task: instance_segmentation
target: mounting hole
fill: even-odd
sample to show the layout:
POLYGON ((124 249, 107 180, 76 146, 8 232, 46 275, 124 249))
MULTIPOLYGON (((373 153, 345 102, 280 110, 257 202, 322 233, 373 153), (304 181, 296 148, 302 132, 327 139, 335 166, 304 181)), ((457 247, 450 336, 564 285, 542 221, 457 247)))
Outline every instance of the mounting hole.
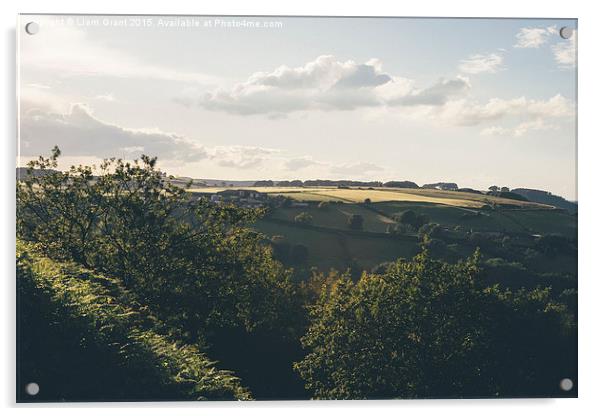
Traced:
POLYGON ((573 35, 574 31, 573 28, 565 26, 560 29, 559 33, 562 39, 570 39, 573 35))
POLYGON ((27 33, 30 35, 34 35, 38 33, 39 31, 39 24, 38 24, 35 22, 30 22, 26 24, 25 29, 26 33, 27 33))
POLYGON ((573 381, 569 378, 565 378, 560 381, 560 389, 567 392, 572 390, 573 388, 573 381))
POLYGON ((28 395, 33 396, 37 395, 39 393, 40 389, 39 385, 37 383, 33 382, 32 383, 28 383, 25 387, 25 390, 28 395))

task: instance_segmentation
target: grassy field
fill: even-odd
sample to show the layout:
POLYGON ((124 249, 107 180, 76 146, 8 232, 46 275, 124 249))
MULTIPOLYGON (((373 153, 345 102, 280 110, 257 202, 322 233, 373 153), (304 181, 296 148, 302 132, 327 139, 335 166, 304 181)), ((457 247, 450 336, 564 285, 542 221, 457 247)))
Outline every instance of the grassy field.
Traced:
MULTIPOLYGON (((410 209, 426 218, 428 222, 440 224, 447 231, 445 256, 452 260, 469 255, 474 251, 476 243, 468 238, 475 233, 498 236, 510 235, 519 246, 512 251, 511 260, 521 259, 524 254, 525 246, 539 234, 561 234, 572 239, 576 237, 577 217, 546 205, 470 193, 424 189, 379 188, 289 187, 213 187, 194 189, 190 192, 213 193, 228 189, 247 189, 265 193, 271 196, 284 196, 309 205, 273 208, 267 217, 257 222, 253 227, 269 237, 277 235, 282 236, 292 245, 301 244, 308 248, 307 268, 314 267, 324 271, 334 268, 340 270, 352 269, 356 273, 371 269, 378 264, 402 257, 409 258, 419 252, 419 241, 416 229, 398 238, 387 233, 390 226, 395 224, 394 215, 410 209), (347 221, 353 215, 361 215, 363 219, 362 230, 351 231, 347 221), (308 226, 295 222, 295 216, 307 212, 312 218, 308 226), (320 208, 318 203, 324 201, 332 202, 325 207, 320 208), (491 207, 495 209, 481 209, 491 207)), ((485 258, 499 256, 499 243, 493 243, 479 242, 485 258)), ((541 266, 541 272, 561 269, 557 267, 541 266)), ((296 267, 305 273, 307 269, 296 267)))
POLYGON ((235 188, 215 187, 190 189, 191 192, 200 193, 214 193, 229 189, 239 189, 252 190, 275 196, 280 195, 286 196, 299 201, 341 201, 349 203, 357 203, 369 199, 373 202, 391 202, 391 201, 428 203, 470 208, 480 208, 485 205, 492 204, 518 208, 552 208, 549 206, 535 203, 463 192, 445 191, 426 189, 375 188, 376 189, 360 188, 343 189, 331 187, 250 187, 235 188))
POLYGON ((278 209, 272 215, 274 218, 291 221, 302 212, 306 212, 310 214, 313 219, 311 223, 318 226, 323 227, 341 230, 348 230, 348 219, 351 215, 358 214, 364 218, 363 229, 370 232, 385 233, 388 225, 396 223, 392 219, 368 209, 361 204, 352 204, 331 204, 327 209, 321 208, 314 204, 307 207, 295 207, 278 209))
POLYGON ((290 225, 272 222, 268 219, 264 219, 257 222, 253 227, 269 237, 277 235, 283 236, 292 244, 302 244, 308 248, 309 256, 309 267, 315 267, 322 271, 327 271, 333 268, 340 270, 345 270, 354 265, 361 270, 369 270, 380 263, 393 260, 401 257, 410 258, 418 253, 418 245, 414 242, 406 240, 398 240, 367 235, 353 235, 340 231, 327 232, 299 227, 292 223, 290 225))

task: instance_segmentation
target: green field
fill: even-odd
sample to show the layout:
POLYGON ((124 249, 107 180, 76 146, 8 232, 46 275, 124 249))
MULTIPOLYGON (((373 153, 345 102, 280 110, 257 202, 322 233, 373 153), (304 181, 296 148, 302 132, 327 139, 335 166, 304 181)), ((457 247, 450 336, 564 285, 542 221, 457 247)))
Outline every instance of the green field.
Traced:
POLYGON ((349 203, 358 203, 368 199, 374 202, 400 201, 429 203, 470 208, 480 208, 485 205, 496 204, 502 206, 521 208, 553 208, 546 205, 509 199, 463 192, 433 190, 429 189, 373 188, 347 188, 343 189, 332 187, 242 187, 238 188, 216 187, 190 189, 191 192, 214 193, 229 189, 253 190, 274 196, 279 195, 287 196, 297 201, 341 201, 349 203))
MULTIPOLYGON (((420 249, 418 229, 406 231, 398 237, 388 232, 396 224, 395 215, 410 210, 425 218, 426 222, 439 224, 444 229, 443 247, 447 247, 441 255, 449 261, 468 255, 479 245, 485 258, 495 258, 501 255, 501 239, 506 236, 512 239, 515 248, 504 248, 508 261, 529 262, 542 273, 561 269, 547 266, 557 263, 552 259, 544 260, 540 258, 532 259, 523 258, 526 248, 534 244, 539 235, 559 234, 571 239, 576 239, 577 219, 565 211, 547 205, 471 193, 425 189, 305 187, 252 187, 236 188, 212 187, 194 189, 190 192, 213 193, 228 189, 245 189, 265 193, 272 197, 284 196, 307 205, 278 206, 270 208, 268 216, 258 222, 253 226, 268 237, 281 236, 291 245, 304 245, 308 251, 308 264, 302 267, 295 265, 296 272, 303 273, 313 266, 324 272, 332 268, 342 270, 351 269, 358 273, 378 265, 401 257, 408 258, 416 254, 420 249), (350 230, 349 219, 352 215, 362 215, 363 225, 361 230, 350 230), (301 213, 312 215, 309 224, 299 224, 294 219, 301 213), (318 206, 323 201, 330 202, 325 206, 318 206)), ((573 268, 573 262, 566 262, 569 270, 573 268)))

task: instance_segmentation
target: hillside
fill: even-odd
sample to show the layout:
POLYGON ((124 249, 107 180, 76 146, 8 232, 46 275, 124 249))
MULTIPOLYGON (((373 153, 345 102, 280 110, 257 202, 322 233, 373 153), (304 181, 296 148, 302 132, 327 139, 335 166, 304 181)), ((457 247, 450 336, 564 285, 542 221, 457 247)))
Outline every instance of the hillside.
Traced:
MULTIPOLYGON (((249 393, 229 371, 220 370, 198 347, 182 343, 142 305, 137 304, 117 280, 92 272, 74 264, 58 263, 38 254, 30 244, 17 242, 18 305, 20 328, 18 356, 25 357, 27 361, 18 361, 19 375, 24 382, 34 380, 43 387, 35 401, 98 400, 100 393, 104 401, 171 400, 219 400, 250 399, 249 393)), ((28 402, 29 395, 17 398, 28 402)))
POLYGON ((551 192, 541 190, 524 188, 517 188, 512 190, 512 192, 521 195, 525 197, 530 201, 550 205, 558 208, 567 210, 570 213, 577 213, 578 203, 569 201, 560 196, 552 194, 551 192))

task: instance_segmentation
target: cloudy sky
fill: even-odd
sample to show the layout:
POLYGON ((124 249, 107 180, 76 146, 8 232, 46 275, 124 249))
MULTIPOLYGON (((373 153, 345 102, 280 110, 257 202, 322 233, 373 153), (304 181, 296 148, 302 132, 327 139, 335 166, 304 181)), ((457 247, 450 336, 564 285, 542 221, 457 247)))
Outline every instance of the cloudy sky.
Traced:
POLYGON ((491 185, 545 189, 576 200, 576 83, 576 35, 566 41, 557 34, 562 26, 576 27, 572 20, 529 20, 333 18, 145 18, 41 16, 21 16, 21 27, 31 20, 41 25, 38 34, 28 35, 22 29, 19 37, 20 117, 20 164, 58 144, 64 152, 63 165, 95 162, 111 156, 133 159, 143 153, 158 156, 161 168, 171 174, 201 178, 239 179, 313 179, 412 180, 418 183, 449 181, 483 190, 491 185))

